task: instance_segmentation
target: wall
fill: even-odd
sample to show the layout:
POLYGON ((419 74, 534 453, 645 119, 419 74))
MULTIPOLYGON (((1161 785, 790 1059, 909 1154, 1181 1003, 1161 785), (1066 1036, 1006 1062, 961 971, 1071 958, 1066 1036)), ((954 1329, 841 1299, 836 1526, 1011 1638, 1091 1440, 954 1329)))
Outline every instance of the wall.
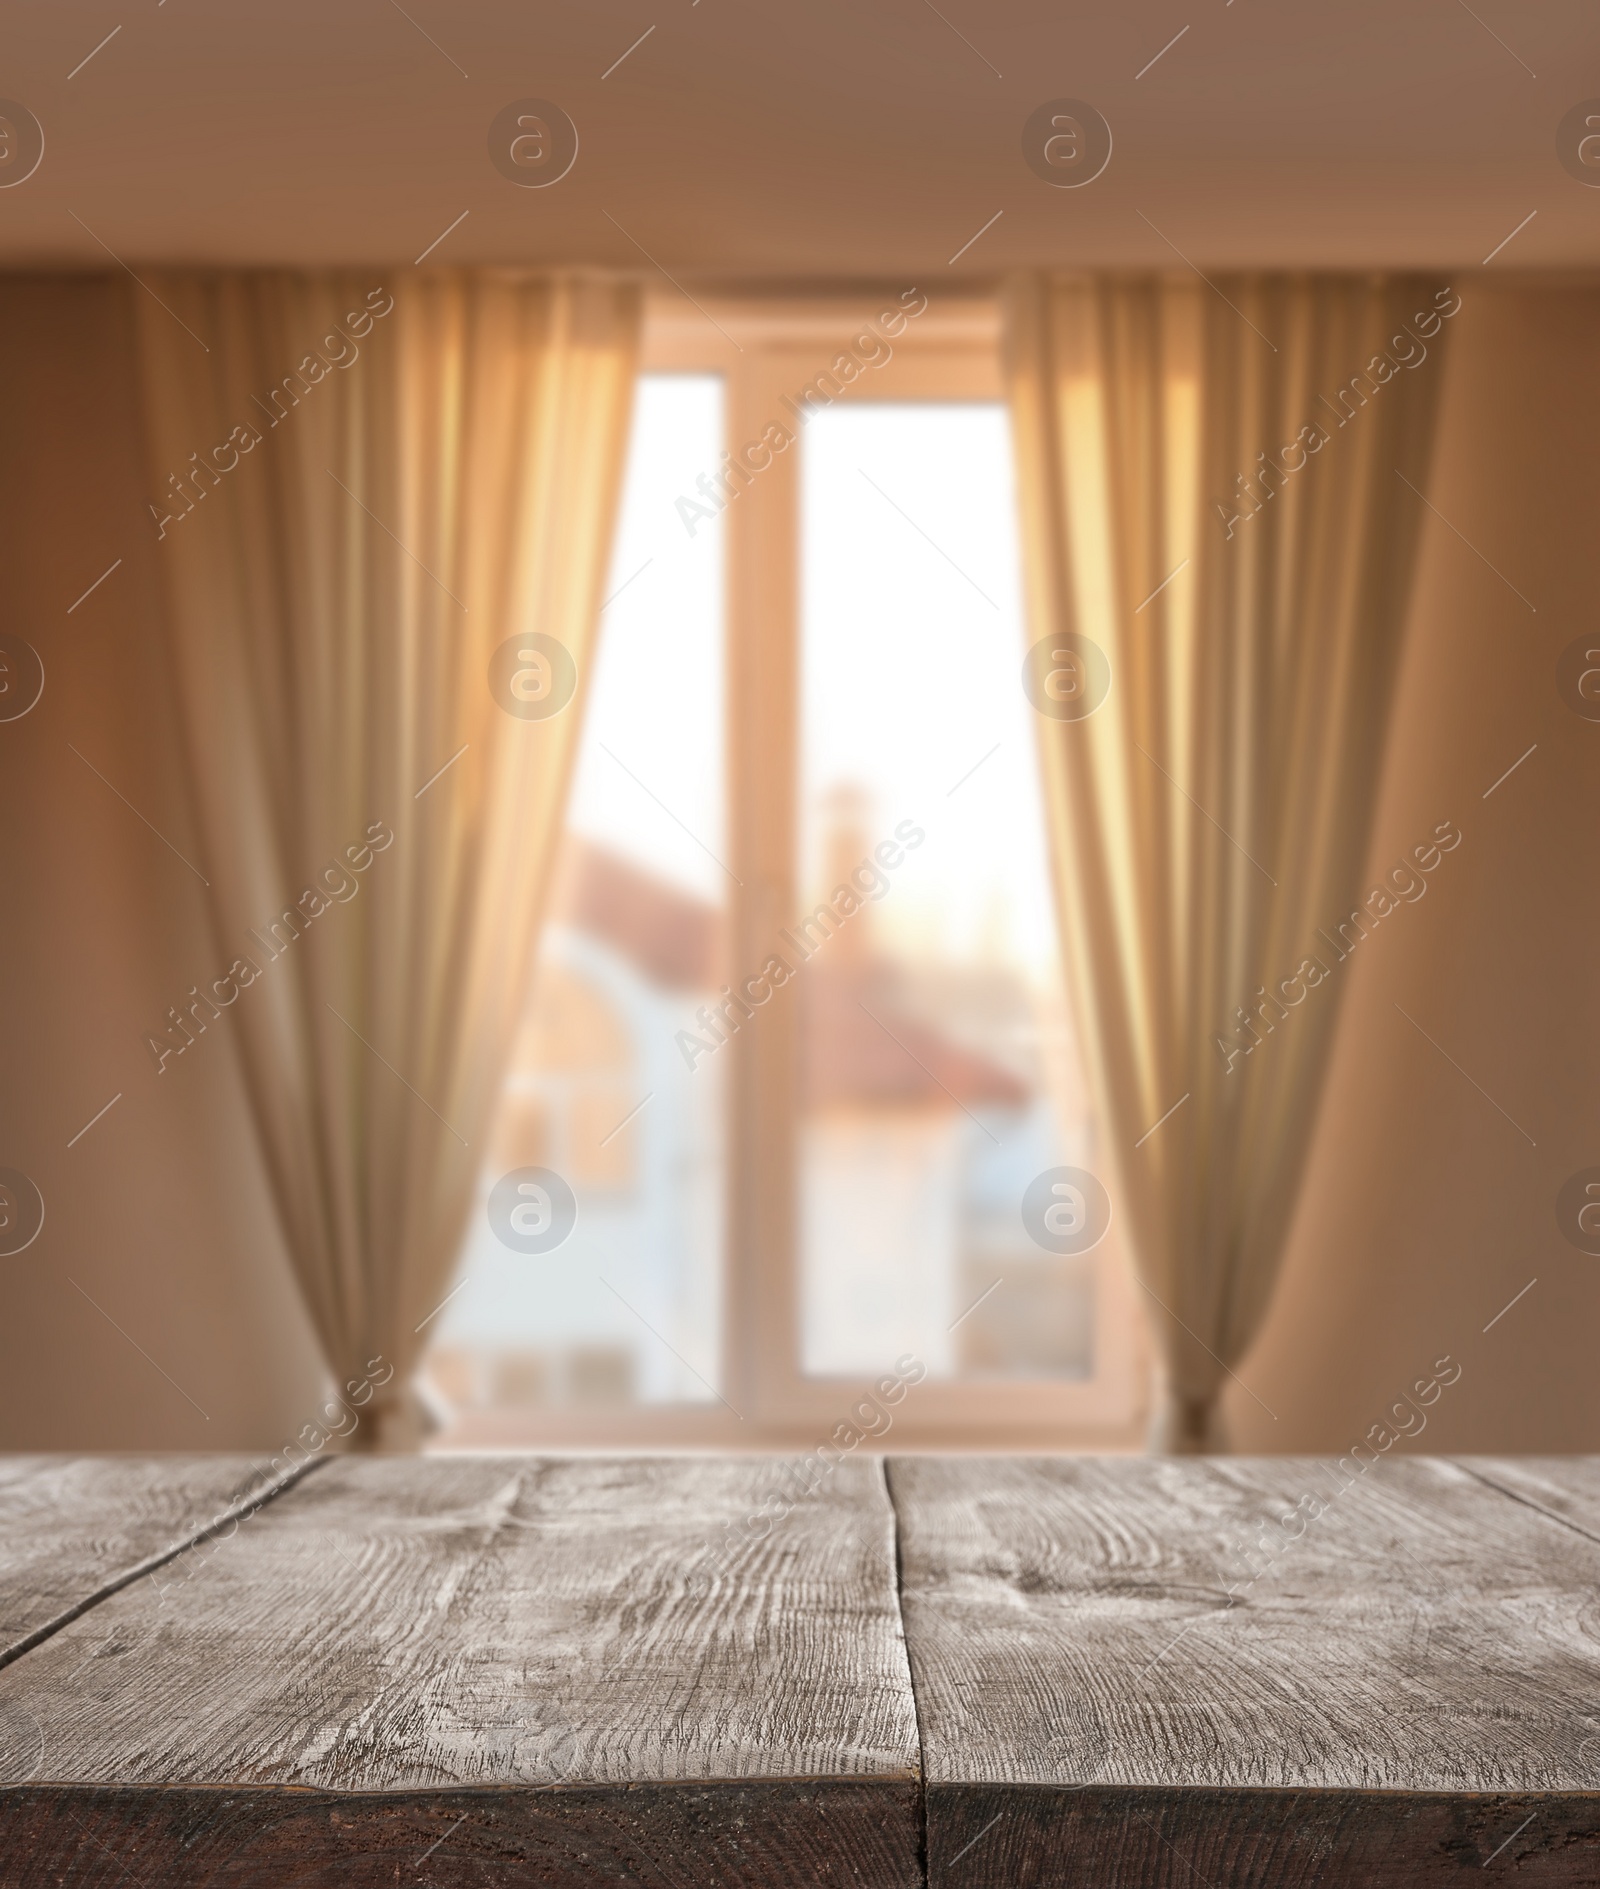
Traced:
POLYGON ((244 1102, 223 1024, 159 1076, 142 1040, 212 961, 197 877, 177 854, 199 861, 186 817, 157 607, 159 551, 135 459, 134 363, 122 353, 111 298, 138 290, 100 276, 31 283, 0 280, 0 328, 12 365, 0 381, 0 632, 26 637, 45 662, 45 692, 30 714, 0 725, 0 1164, 29 1174, 45 1196, 45 1226, 26 1252, 0 1260, 0 1448, 275 1448, 315 1414, 321 1375, 241 1123, 244 1102), (68 1142, 120 1091, 121 1099, 71 1147, 68 1142), (85 600, 73 603, 118 557, 123 561, 85 600))
POLYGON ((1569 711, 1555 690, 1556 657, 1573 638, 1598 627, 1600 494, 1600 290, 1491 284, 1481 270, 1459 281, 1465 304, 1454 326, 1431 494, 1441 518, 1429 517, 1371 866, 1371 883, 1444 819, 1464 833, 1422 900, 1391 918, 1352 956, 1343 1025, 1314 1157, 1273 1312, 1226 1403, 1239 1449, 1341 1450, 1442 1353, 1463 1365, 1414 1447, 1458 1451, 1600 1450, 1600 1375, 1594 1361, 1600 1263, 1570 1246, 1556 1227, 1554 1196, 1573 1170, 1600 1162, 1600 847, 1600 727, 1569 711), (1538 1282, 1486 1332, 1484 1328, 1532 1279, 1538 1282), (1536 750, 1496 787, 1493 783, 1536 741, 1536 750))

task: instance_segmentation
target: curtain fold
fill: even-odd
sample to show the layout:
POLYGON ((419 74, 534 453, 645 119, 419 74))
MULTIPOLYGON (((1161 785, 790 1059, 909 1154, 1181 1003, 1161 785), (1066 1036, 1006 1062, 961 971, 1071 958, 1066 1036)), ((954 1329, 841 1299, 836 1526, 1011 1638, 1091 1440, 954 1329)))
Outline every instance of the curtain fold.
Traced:
POLYGON ((199 823, 216 954, 150 1054, 165 1071, 220 1027, 237 1039, 252 1117, 296 1276, 339 1387, 381 1382, 356 1443, 401 1446, 420 1434, 410 1377, 457 1253, 529 968, 575 748, 631 413, 639 321, 637 289, 594 279, 413 271, 387 286, 384 274, 159 272, 134 300, 152 504, 199 823))
POLYGON ((1288 1233, 1346 980, 1335 929, 1358 906, 1420 525, 1446 321, 1460 303, 1434 279, 1250 277, 1195 281, 1027 277, 1007 288, 1006 372, 1018 469, 1032 673, 1056 681, 1035 698, 1066 977, 1166 1375, 1152 1446, 1189 1452, 1225 1446, 1216 1401, 1263 1320, 1288 1233), (1095 653, 1066 638, 1088 638, 1109 664, 1109 693, 1095 686, 1095 653))

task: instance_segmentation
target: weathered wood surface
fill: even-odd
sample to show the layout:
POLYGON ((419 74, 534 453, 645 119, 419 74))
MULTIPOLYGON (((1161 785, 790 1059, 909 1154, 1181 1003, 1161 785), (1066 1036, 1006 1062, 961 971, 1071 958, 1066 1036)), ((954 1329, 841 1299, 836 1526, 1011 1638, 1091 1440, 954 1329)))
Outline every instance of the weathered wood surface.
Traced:
POLYGON ((251 1504, 282 1481, 285 1473, 241 1456, 134 1458, 69 1458, 39 1455, 0 1458, 0 1665, 18 1656, 39 1635, 102 1598, 116 1587, 251 1504))
POLYGON ((1600 1457, 1492 1458, 1460 1458, 1460 1466, 1472 1476, 1600 1542, 1600 1457))
POLYGON ((34 1642, 0 1668, 0 1883, 66 1889, 291 1889, 520 1884, 759 1889, 761 1885, 1270 1889, 1425 1889, 1502 1872, 1525 1884, 1600 1884, 1600 1463, 1390 1457, 1353 1481, 1316 1461, 908 1458, 843 1464, 809 1497, 770 1460, 450 1458, 333 1460, 238 1523, 204 1532, 255 1492, 246 1463, 0 1461, 0 1614, 34 1642))
POLYGON ((1080 1885, 1116 1889, 1185 1883, 1420 1889, 1490 1867, 1538 1884, 1600 1882, 1600 1543, 1445 1460, 1388 1458, 1345 1487, 1331 1465, 1297 1460, 893 1459, 888 1473, 899 1519, 903 1611, 920 1720, 926 1794, 928 1881, 944 1885, 1080 1885))
POLYGON ((909 1885, 919 1880, 917 1735, 895 1593, 893 1517, 878 1462, 844 1462, 822 1488, 720 1559, 705 1546, 761 1508, 782 1480, 768 1461, 446 1458, 335 1460, 200 1555, 120 1591, 0 1673, 0 1712, 26 1710, 44 1732, 43 1762, 0 1802, 5 1882, 71 1885, 120 1881, 221 1885, 579 1883, 909 1885))

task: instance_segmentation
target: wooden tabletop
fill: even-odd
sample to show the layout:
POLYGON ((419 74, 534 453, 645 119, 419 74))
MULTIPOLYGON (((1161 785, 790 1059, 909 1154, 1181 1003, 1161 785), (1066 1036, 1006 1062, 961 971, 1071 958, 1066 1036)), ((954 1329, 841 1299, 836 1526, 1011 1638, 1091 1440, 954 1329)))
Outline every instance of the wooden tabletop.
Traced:
POLYGON ((0 1884, 309 1889, 314 1885, 640 1885, 640 1889, 1084 1885, 1421 1889, 1439 1883, 1600 1884, 1600 1461, 1388 1458, 1364 1471, 1301 1459, 892 1458, 843 1460, 809 1492, 793 1466, 770 1458, 334 1458, 271 1482, 244 1459, 0 1459, 0 1884))

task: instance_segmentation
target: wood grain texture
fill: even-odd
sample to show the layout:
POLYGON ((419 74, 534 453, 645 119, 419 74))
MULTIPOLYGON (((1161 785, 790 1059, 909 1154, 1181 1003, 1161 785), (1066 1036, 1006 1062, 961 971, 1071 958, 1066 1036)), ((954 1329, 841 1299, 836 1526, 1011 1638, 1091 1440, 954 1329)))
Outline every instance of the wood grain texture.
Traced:
POLYGON ((259 1512, 175 1590, 156 1579, 123 1590, 0 1674, 0 1711, 26 1709, 43 1729, 45 1757, 22 1786, 0 1796, 0 1847, 27 1865, 11 1882, 112 1882, 128 1867, 153 1884, 333 1883, 416 1881, 419 1853, 460 1820, 426 1865, 427 1882, 911 1884, 919 1879, 917 1735, 895 1593, 893 1523, 880 1464, 849 1461, 730 1564, 708 1557, 704 1544, 760 1507, 779 1479, 768 1461, 444 1458, 340 1459, 259 1512))
POLYGON ((1575 1795, 1111 1788, 1058 1792, 1045 1786, 928 1785, 928 1884, 957 1889, 1205 1889, 1476 1889, 1499 1880, 1540 1889, 1591 1889, 1600 1882, 1600 1813, 1593 1798, 1575 1795))
POLYGON ((1311 1461, 910 1458, 879 1464, 848 1460, 809 1498, 764 1459, 339 1458, 234 1526, 124 1586, 156 1514, 170 1548, 250 1489, 237 1464, 0 1462, 0 1575, 53 1630, 0 1671, 0 1883, 66 1889, 368 1889, 383 1884, 749 1889, 791 1885, 1269 1889, 1426 1889, 1506 1871, 1525 1884, 1600 1884, 1600 1464, 1389 1457, 1360 1476, 1311 1461), (60 1623, 61 1599, 77 1594, 88 1611, 60 1623))
POLYGON ((1408 1885, 1457 1880, 1465 1868, 1516 1864, 1519 1882, 1600 1882, 1600 1545, 1444 1460, 1389 1457, 1349 1483, 1329 1465, 1300 1460, 893 1459, 888 1472, 899 1518, 903 1611, 923 1737, 929 1881, 947 1884, 1094 1884, 1096 1889, 1175 1882, 1408 1885))
POLYGON ((1550 1457, 1496 1458, 1490 1457, 1458 1459, 1461 1468, 1484 1483, 1568 1525, 1575 1530, 1600 1542, 1600 1457, 1550 1457))
POLYGON ((29 1788, 0 1796, 0 1881, 15 1889, 309 1889, 508 1889, 816 1889, 912 1889, 921 1882, 915 1852, 917 1786, 906 1781, 822 1780, 802 1784, 767 1780, 640 1787, 521 1788, 371 1794, 250 1788, 215 1790, 29 1788))
POLYGON ((0 1458, 0 1665, 17 1656, 33 1637, 104 1594, 155 1559, 178 1550, 208 1528, 277 1487, 285 1478, 246 1457, 69 1458, 39 1455, 0 1458))

